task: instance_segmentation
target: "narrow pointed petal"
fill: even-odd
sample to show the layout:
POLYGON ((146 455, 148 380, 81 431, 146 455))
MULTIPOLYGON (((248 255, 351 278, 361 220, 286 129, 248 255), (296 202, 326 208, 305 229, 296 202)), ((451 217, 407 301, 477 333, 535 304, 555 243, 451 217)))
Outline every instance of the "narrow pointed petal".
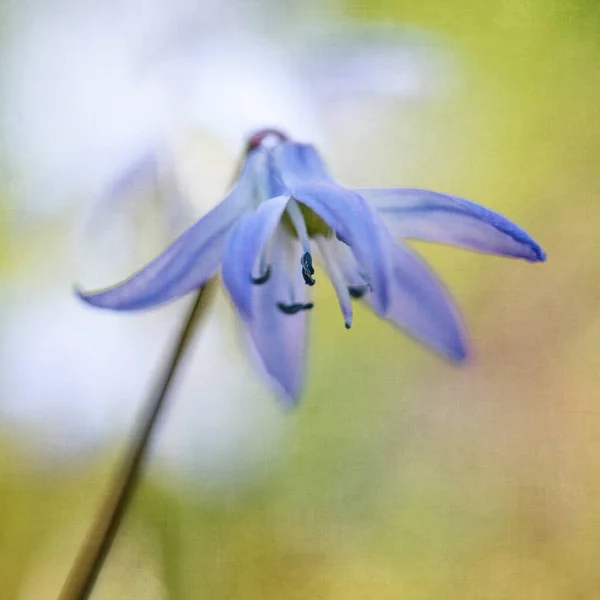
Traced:
POLYGON ((336 258, 337 254, 334 247, 343 243, 333 239, 330 240, 318 235, 316 240, 327 270, 330 279, 334 287, 345 323, 346 328, 351 328, 353 316, 353 311, 350 292, 342 267, 338 262, 336 258))
POLYGON ((308 320, 310 303, 308 293, 309 288, 305 285, 298 265, 302 252, 300 244, 286 233, 281 225, 276 231, 272 251, 271 278, 262 286, 253 286, 253 313, 245 322, 260 364, 270 379, 275 382, 277 390, 285 403, 289 405, 296 403, 302 390, 305 370, 308 320), (286 310, 286 308, 303 307, 298 310, 286 310))
POLYGON ((289 196, 280 196, 261 203, 259 208, 242 219, 234 226, 228 238, 223 252, 222 267, 222 273, 223 281, 236 307, 245 318, 250 317, 252 310, 252 273, 262 251, 281 219, 282 215, 289 200, 289 196))
MULTIPOLYGON (((390 308, 387 314, 383 316, 429 347, 457 363, 466 359, 468 350, 466 334, 458 309, 443 285, 429 268, 415 253, 404 246, 397 244, 393 248, 394 266, 394 274, 390 308)), ((371 295, 367 294, 366 299, 372 305, 371 295)))
POLYGON ((150 308, 167 302, 198 288, 216 271, 220 264, 223 244, 231 228, 252 204, 252 166, 249 159, 245 164, 240 179, 229 195, 223 201, 180 236, 158 257, 130 278, 120 284, 106 290, 95 292, 85 292, 77 290, 78 296, 87 303, 97 307, 115 310, 137 310, 150 308))
POLYGON ((465 359, 468 353, 467 336, 458 310, 449 293, 428 266, 412 251, 403 245, 394 244, 392 249, 393 267, 390 308, 386 314, 380 312, 373 301, 373 295, 361 274, 360 269, 349 248, 342 244, 329 246, 353 297, 362 299, 373 308, 375 313, 391 322, 422 343, 455 362, 459 362, 465 359))
POLYGON ((376 207, 394 236, 400 238, 413 238, 459 246, 479 252, 521 258, 533 262, 544 261, 546 257, 545 252, 525 231, 503 216, 482 206, 461 198, 416 188, 377 188, 355 190, 376 207))

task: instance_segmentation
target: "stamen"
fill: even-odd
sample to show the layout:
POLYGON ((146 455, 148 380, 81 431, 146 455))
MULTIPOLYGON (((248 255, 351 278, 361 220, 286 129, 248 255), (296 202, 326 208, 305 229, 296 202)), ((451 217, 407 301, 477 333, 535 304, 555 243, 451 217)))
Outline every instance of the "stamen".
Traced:
POLYGON ((365 283, 364 285, 348 286, 349 293, 352 298, 359 299, 363 297, 366 293, 366 292, 370 290, 370 285, 365 283))
POLYGON ((265 283, 269 280, 271 273, 271 268, 269 264, 266 268, 265 272, 261 275, 257 277, 251 276, 251 282, 255 285, 261 285, 265 283))
POLYGON ((277 308, 285 314, 292 315, 296 314, 301 311, 305 310, 309 310, 313 308, 314 304, 312 303, 305 303, 285 304, 281 302, 277 302, 277 308))
POLYGON ((312 275, 314 275, 314 269, 312 263, 312 257, 310 251, 310 243, 305 221, 297 201, 291 198, 285 210, 289 216, 296 231, 304 252, 301 259, 302 273, 305 283, 312 287, 316 282, 312 275))
POLYGON ((286 211, 288 214, 296 231, 301 244, 305 252, 310 252, 310 244, 305 221, 297 201, 292 198, 287 204, 286 211))
POLYGON ((305 284, 312 286, 316 283, 315 279, 311 276, 315 273, 312 261, 312 257, 309 252, 305 252, 302 257, 300 262, 302 266, 302 273, 305 284))
POLYGON ((353 319, 351 298, 347 286, 347 281, 342 270, 342 266, 336 253, 336 248, 340 245, 331 238, 328 240, 320 236, 316 236, 315 240, 318 245, 322 255, 328 275, 335 289, 344 320, 346 329, 350 329, 352 324, 353 319))

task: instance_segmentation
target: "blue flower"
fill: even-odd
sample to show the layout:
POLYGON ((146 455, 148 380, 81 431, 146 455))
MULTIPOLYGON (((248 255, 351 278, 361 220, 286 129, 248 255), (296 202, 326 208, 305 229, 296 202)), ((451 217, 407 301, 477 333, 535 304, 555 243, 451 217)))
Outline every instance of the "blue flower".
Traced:
POLYGON ((448 293, 424 262, 402 242, 406 237, 456 245, 481 252, 521 258, 534 262, 546 260, 544 251, 525 231, 495 212, 456 197, 420 189, 404 188, 350 190, 335 182, 313 146, 292 142, 278 131, 264 130, 251 137, 239 178, 227 197, 183 234, 157 258, 126 281, 107 290, 78 294, 85 302, 97 307, 121 311, 146 309, 158 306, 199 288, 220 269, 228 293, 247 328, 262 365, 287 401, 295 401, 301 393, 305 362, 308 312, 313 306, 309 292, 314 283, 313 251, 317 250, 336 291, 346 328, 352 326, 352 299, 362 299, 380 316, 407 331, 410 335, 453 361, 463 361, 467 354, 467 342, 460 316, 448 293))

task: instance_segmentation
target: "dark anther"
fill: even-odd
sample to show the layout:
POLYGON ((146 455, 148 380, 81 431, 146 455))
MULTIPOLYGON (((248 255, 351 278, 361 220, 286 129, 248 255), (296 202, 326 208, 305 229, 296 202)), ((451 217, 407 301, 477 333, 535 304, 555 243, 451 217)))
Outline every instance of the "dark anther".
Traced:
POLYGON ((313 303, 304 303, 286 304, 279 302, 276 306, 284 313, 290 315, 296 314, 301 311, 305 310, 309 310, 313 308, 313 303))
POLYGON ((348 290, 351 297, 357 299, 362 298, 369 289, 370 286, 367 284, 362 285, 354 286, 348 286, 348 290))
POLYGON ((309 252, 305 252, 302 257, 300 262, 302 266, 302 273, 305 284, 312 286, 316 283, 315 279, 312 276, 315 272, 313 267, 311 254, 309 252))
POLYGON ((261 285, 265 283, 269 280, 271 273, 271 267, 269 266, 268 265, 264 273, 258 277, 255 277, 251 276, 251 280, 253 284, 257 285, 261 285))
POLYGON ((336 238, 341 242, 348 246, 350 246, 349 245, 345 238, 342 236, 337 232, 336 233, 336 238))
POLYGON ((281 142, 287 141, 289 138, 282 132, 276 129, 265 129, 256 132, 249 138, 246 147, 246 153, 250 152, 258 147, 262 144, 264 140, 270 136, 276 137, 281 142))

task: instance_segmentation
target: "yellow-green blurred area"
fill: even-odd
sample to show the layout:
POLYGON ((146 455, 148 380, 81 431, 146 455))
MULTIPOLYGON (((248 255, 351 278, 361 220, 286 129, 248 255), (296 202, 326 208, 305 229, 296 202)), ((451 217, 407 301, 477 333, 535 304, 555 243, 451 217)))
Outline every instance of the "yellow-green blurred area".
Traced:
MULTIPOLYGON (((201 481, 182 484, 168 468, 149 466, 93 597, 99 599, 408 599, 600 599, 600 234, 600 67, 600 5, 593 0, 391 1, 345 3, 339 14, 361 23, 374 20, 420 27, 440 36, 459 58, 459 82, 438 100, 403 104, 396 112, 398 119, 372 133, 386 152, 372 161, 368 124, 361 124, 358 147, 330 147, 329 163, 342 182, 365 186, 406 185, 439 190, 468 198, 501 212, 526 229, 548 253, 548 262, 536 265, 424 244, 418 245, 457 298, 467 321, 473 347, 472 361, 460 368, 447 364, 359 306, 352 329, 346 332, 330 285, 317 285, 306 392, 296 412, 280 411, 265 386, 246 400, 284 432, 267 442, 274 450, 258 457, 252 472, 215 487, 201 481), (397 161, 401 161, 402 181, 398 180, 397 161)), ((5 426, 0 441, 0 598, 25 600, 55 597, 95 514, 126 439, 126 435, 71 466, 35 455, 36 431, 5 426)), ((69 228, 57 218, 17 233, 7 217, 0 222, 3 279, 7 283, 45 254, 44 246, 69 228)), ((201 380, 205 362, 191 359, 183 373, 195 372, 201 380)), ((164 420, 177 416, 177 392, 164 420)), ((149 388, 148 380, 141 380, 137 402, 149 388)), ((76 359, 63 369, 78 370, 76 359)), ((205 403, 201 387, 196 400, 205 403)))

